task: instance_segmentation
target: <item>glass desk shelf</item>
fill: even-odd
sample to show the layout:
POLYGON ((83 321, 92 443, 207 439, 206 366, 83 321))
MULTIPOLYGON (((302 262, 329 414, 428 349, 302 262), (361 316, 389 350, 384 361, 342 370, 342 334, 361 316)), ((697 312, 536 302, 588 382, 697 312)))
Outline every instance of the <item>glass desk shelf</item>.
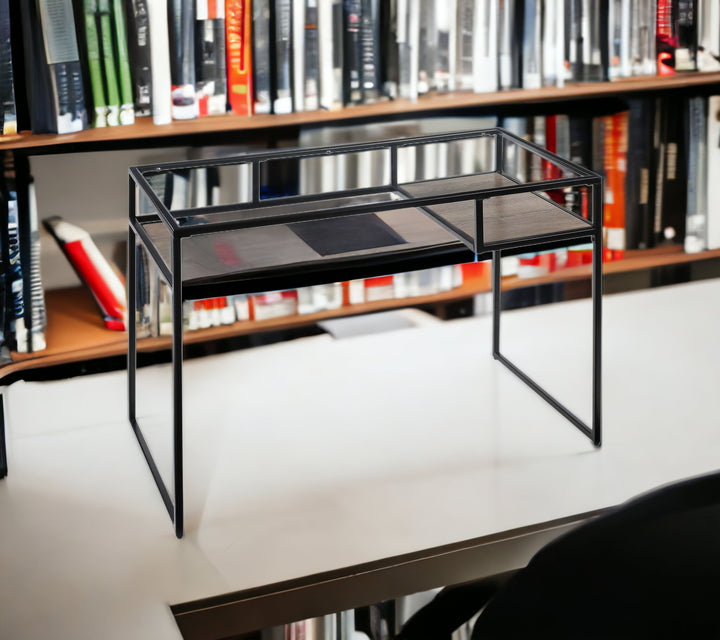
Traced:
POLYGON ((130 167, 129 255, 128 270, 130 317, 138 320, 147 304, 152 272, 162 282, 171 299, 173 395, 173 497, 163 482, 136 416, 136 393, 138 322, 130 322, 128 366, 129 378, 129 417, 179 535, 183 535, 182 434, 183 301, 242 293, 255 293, 349 280, 492 258, 494 309, 493 356, 505 364, 600 446, 600 305, 602 177, 501 129, 484 130, 312 148, 280 149, 222 158, 130 167), (589 427, 500 354, 500 255, 581 243, 593 244, 593 419, 589 427))

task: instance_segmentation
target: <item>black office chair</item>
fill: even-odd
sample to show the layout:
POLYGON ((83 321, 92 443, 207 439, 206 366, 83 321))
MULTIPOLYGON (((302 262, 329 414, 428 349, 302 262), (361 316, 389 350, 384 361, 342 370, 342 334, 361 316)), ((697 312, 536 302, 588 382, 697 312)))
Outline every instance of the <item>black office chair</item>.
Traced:
POLYGON ((454 628, 482 609, 472 631, 472 640, 499 638, 600 638, 604 639, 647 638, 720 639, 720 473, 713 473, 660 488, 636 498, 556 539, 539 551, 525 568, 515 573, 492 593, 487 593, 487 582, 448 588, 407 623, 399 637, 404 640, 449 638, 454 628))

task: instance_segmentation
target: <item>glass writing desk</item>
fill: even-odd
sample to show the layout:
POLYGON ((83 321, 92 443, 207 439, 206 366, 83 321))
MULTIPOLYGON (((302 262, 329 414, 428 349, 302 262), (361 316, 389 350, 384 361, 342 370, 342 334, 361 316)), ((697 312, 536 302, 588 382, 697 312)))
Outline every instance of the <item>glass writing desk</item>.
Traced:
POLYGON ((129 418, 179 536, 184 532, 183 489, 183 302, 241 293, 255 293, 349 280, 492 258, 493 272, 493 356, 503 363, 600 447, 601 437, 600 369, 602 182, 600 176, 501 129, 485 130, 313 148, 283 149, 215 159, 130 167, 129 255, 128 266, 130 328, 128 358, 129 418), (502 255, 580 243, 592 243, 593 348, 592 353, 592 417, 589 426, 500 353, 500 260, 502 255), (138 336, 153 332, 152 299, 157 297, 157 280, 169 297, 172 363, 172 493, 162 478, 139 423, 136 410, 138 336))

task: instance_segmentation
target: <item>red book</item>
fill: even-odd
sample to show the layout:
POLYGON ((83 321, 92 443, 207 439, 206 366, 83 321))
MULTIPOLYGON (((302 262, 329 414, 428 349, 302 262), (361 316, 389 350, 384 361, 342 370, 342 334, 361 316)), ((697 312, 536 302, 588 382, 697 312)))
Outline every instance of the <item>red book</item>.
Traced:
POLYGON ((253 94, 252 85, 252 13, 251 0, 225 0, 226 49, 227 63, 227 81, 228 101, 232 112, 239 115, 252 115, 253 94))

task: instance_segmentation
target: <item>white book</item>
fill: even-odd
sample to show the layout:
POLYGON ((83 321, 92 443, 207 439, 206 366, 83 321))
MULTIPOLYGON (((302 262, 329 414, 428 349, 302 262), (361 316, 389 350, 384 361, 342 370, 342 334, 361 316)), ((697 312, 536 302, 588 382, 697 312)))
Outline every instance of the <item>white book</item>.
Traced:
POLYGON ((335 41, 334 34, 334 23, 333 12, 338 0, 318 0, 318 33, 320 82, 319 97, 320 107, 324 109, 342 109, 342 89, 341 80, 338 76, 338 70, 341 77, 341 68, 335 66, 336 58, 341 54, 342 48, 340 43, 335 41))
POLYGON ((707 200, 706 204, 708 213, 707 226, 707 241, 708 249, 715 249, 720 248, 720 181, 718 177, 720 173, 720 94, 708 97, 707 144, 707 200))
POLYGON ((475 93, 494 92, 498 87, 498 44, 497 40, 498 30, 498 0, 476 0, 474 7, 473 70, 473 89, 475 93))
POLYGON ((296 112, 304 110, 304 106, 305 98, 304 94, 305 78, 305 44, 304 40, 305 18, 305 0, 292 0, 292 40, 293 48, 292 55, 293 77, 293 107, 296 112))
POLYGON ((698 69, 701 71, 715 71, 720 69, 720 2, 717 0, 699 0, 698 12, 698 69))
POLYGON ((513 39, 513 31, 515 16, 515 0, 504 0, 501 5, 498 20, 499 31, 498 50, 498 78, 499 88, 506 89, 512 88, 514 83, 513 76, 513 50, 516 45, 513 39))
POLYGON ((152 117, 154 125, 164 125, 172 122, 172 104, 170 58, 168 24, 167 3, 162 1, 147 2, 148 12, 148 19, 150 34, 150 47, 152 90, 152 117))

